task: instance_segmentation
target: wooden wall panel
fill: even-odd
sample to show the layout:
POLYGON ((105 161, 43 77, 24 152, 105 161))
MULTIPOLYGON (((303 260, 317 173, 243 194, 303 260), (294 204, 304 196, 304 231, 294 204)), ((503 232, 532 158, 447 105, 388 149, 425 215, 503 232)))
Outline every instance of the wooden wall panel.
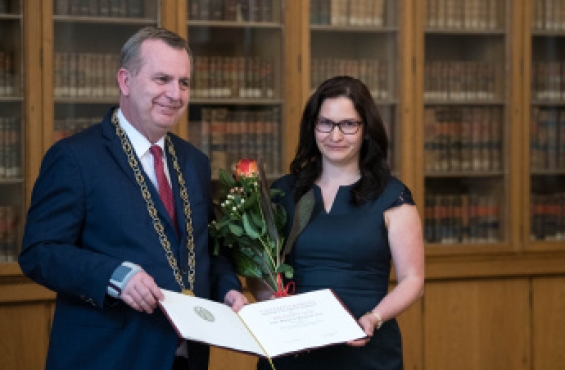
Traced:
POLYGON ((256 370, 257 357, 255 356, 236 352, 218 348, 212 346, 211 350, 209 370, 223 370, 227 369, 238 370, 256 370))
POLYGON ((502 369, 529 370, 531 365, 530 345, 529 286, 529 279, 497 279, 489 280, 434 282, 427 284, 424 300, 425 360, 425 369, 436 370, 498 370, 502 369))
POLYGON ((423 344, 422 340, 423 336, 423 316, 422 312, 423 308, 423 299, 421 299, 415 303, 406 311, 397 318, 401 330, 403 345, 404 369, 407 370, 423 370, 423 344))
POLYGON ((533 358, 533 370, 562 370, 565 366, 565 277, 552 277, 550 278, 535 278, 532 282, 532 308, 533 334, 532 338, 533 358))
POLYGON ((27 303, 25 304, 6 304, 0 305, 0 349, 0 369, 21 370, 37 370, 44 369, 48 344, 48 334, 50 326, 50 303, 27 303))

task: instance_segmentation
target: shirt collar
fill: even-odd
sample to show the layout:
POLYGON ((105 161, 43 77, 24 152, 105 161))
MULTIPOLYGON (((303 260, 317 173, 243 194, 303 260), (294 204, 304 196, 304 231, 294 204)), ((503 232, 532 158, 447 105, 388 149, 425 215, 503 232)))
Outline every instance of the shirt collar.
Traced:
MULTIPOLYGON (((150 148, 153 144, 134 127, 133 127, 125 117, 119 108, 117 114, 120 125, 125 132, 138 158, 140 158, 148 152, 150 148)), ((164 154, 164 137, 162 137, 154 144, 160 146, 164 154)))

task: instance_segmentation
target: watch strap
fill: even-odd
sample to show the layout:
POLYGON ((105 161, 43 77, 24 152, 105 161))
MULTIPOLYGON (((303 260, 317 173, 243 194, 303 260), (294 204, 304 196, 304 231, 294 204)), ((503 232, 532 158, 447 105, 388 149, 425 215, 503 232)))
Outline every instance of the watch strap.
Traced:
POLYGON ((115 269, 110 279, 107 290, 108 295, 115 298, 119 298, 123 290, 131 278, 138 272, 142 270, 140 266, 137 265, 130 262, 125 261, 119 266, 115 269))

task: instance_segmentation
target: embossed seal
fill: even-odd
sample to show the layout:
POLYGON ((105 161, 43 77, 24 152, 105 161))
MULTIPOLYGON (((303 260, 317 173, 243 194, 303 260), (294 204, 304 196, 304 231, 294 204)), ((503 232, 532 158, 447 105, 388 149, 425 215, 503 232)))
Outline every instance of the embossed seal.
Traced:
POLYGON ((204 308, 199 306, 195 306, 194 309, 195 313, 203 319, 207 321, 211 322, 215 321, 215 318, 211 312, 204 308))

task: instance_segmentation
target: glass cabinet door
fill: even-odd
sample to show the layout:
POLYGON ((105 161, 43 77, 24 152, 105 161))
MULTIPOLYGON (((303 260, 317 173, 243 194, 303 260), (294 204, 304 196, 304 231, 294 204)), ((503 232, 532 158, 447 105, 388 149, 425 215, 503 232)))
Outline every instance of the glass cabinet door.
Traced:
POLYGON ((282 172, 282 123, 284 83, 282 78, 284 61, 284 5, 282 0, 219 0, 215 1, 187 0, 187 31, 189 43, 194 54, 194 63, 189 111, 189 140, 207 154, 211 161, 213 178, 217 178, 219 168, 233 170, 240 157, 262 158, 268 177, 274 177, 282 172))
POLYGON ((11 0, 0 0, 0 55, 0 264, 16 261, 22 234, 23 225, 25 196, 24 191, 23 146, 25 121, 24 112, 23 80, 24 76, 23 7, 21 1, 11 0))
POLYGON ((394 172, 398 175, 399 135, 397 131, 400 126, 399 118, 400 60, 399 54, 400 46, 400 13, 403 2, 394 0, 310 0, 310 94, 325 80, 336 75, 347 75, 358 78, 366 84, 376 102, 386 127, 389 138, 389 162, 394 172))
POLYGON ((526 231, 525 239, 528 245, 537 248, 555 248, 563 250, 563 240, 565 240, 565 30, 565 4, 559 0, 531 1, 527 2, 526 32, 527 48, 528 80, 525 84, 530 83, 531 88, 528 101, 523 104, 531 109, 526 119, 525 136, 530 142, 524 145, 530 150, 525 162, 525 172, 530 175, 524 181, 529 185, 527 197, 530 201, 524 205, 526 217, 524 222, 526 231))
POLYGON ((509 242, 509 227, 510 173, 508 138, 510 134, 509 116, 510 108, 510 2, 503 0, 426 0, 423 24, 424 57, 423 84, 423 116, 420 123, 421 137, 424 141, 421 172, 424 178, 425 224, 425 240, 428 245, 466 245, 475 248, 479 245, 488 244, 489 248, 509 242))
POLYGON ((116 78, 121 47, 126 40, 140 28, 151 25, 159 25, 160 1, 138 0, 53 0, 53 76, 54 118, 51 138, 46 139, 48 144, 77 132, 99 121, 112 105, 118 106, 119 94, 116 78))

